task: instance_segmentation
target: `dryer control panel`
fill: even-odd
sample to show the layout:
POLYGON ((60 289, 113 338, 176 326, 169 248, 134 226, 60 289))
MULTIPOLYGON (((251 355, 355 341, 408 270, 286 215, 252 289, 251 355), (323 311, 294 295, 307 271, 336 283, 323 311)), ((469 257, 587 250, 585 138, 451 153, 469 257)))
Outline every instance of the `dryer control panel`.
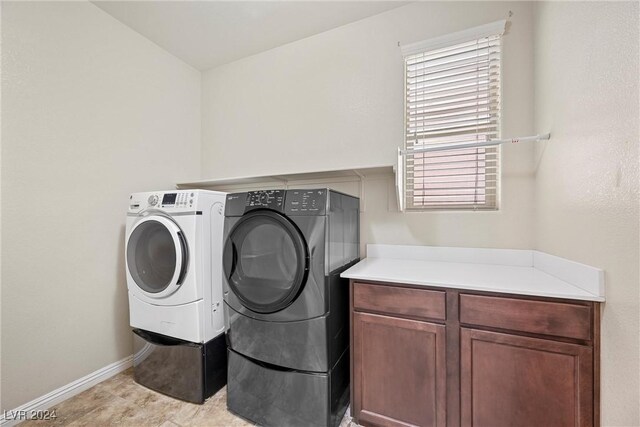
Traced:
POLYGON ((288 215, 297 216, 303 215, 308 216, 322 216, 326 215, 328 203, 328 191, 325 187, 324 189, 284 190, 265 190, 228 194, 226 199, 225 212, 226 217, 241 216, 250 211, 257 209, 269 209, 284 213, 288 215))
POLYGON ((289 215, 325 215, 327 189, 317 189, 315 190, 291 190, 287 191, 284 212, 289 215))
POLYGON ((245 204, 246 211, 257 208, 267 208, 275 210, 281 210, 283 204, 285 192, 284 190, 264 190, 260 191, 254 191, 248 192, 245 204))
POLYGON ((255 191, 231 194, 227 195, 225 207, 225 216, 240 216, 247 212, 257 209, 269 209, 281 211, 284 204, 285 190, 262 190, 260 191, 255 191))

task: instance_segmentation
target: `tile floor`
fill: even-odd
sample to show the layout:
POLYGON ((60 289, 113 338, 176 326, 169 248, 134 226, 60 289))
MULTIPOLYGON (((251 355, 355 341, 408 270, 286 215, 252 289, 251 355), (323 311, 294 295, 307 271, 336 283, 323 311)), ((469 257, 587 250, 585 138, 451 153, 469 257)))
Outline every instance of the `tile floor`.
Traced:
MULTIPOLYGON (((29 420, 18 425, 25 427, 36 426, 109 426, 113 425, 126 426, 142 426, 165 427, 188 426, 237 427, 252 426, 253 424, 229 412, 226 407, 226 387, 207 400, 203 405, 192 404, 171 398, 134 383, 132 370, 129 369, 49 409, 55 409, 57 418, 50 421, 29 420)), ((345 416, 340 427, 356 427, 349 417, 345 416)))

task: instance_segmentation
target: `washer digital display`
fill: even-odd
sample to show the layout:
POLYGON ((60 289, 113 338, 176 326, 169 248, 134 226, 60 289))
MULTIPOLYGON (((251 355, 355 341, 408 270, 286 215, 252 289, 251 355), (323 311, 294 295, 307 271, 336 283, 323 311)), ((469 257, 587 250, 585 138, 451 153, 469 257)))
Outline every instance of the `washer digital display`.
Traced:
POLYGON ((177 193, 168 193, 163 195, 162 204, 165 205, 171 205, 175 204, 177 193))

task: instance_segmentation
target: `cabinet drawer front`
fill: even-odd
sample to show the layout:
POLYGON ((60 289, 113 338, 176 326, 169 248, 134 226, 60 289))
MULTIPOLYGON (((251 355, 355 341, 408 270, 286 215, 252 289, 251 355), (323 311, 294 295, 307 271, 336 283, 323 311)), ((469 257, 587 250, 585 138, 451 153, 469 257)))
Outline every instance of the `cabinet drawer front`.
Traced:
POLYGON ((445 321, 446 317, 446 292, 381 285, 375 285, 355 282, 353 292, 353 305, 355 310, 402 315, 426 319, 439 320, 445 321))
POLYGON ((592 339, 591 318, 591 307, 584 305, 538 301, 509 298, 460 294, 460 320, 463 324, 483 326, 531 333, 586 340, 592 339))

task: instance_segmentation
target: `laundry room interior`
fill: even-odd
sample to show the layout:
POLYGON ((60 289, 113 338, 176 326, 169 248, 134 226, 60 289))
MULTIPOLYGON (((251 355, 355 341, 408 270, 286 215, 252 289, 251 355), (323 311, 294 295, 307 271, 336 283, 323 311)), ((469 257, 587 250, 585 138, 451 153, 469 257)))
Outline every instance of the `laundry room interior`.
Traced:
POLYGON ((1 224, 0 425, 353 427, 360 426, 640 426, 640 2, 632 1, 1 1, 1 224))

